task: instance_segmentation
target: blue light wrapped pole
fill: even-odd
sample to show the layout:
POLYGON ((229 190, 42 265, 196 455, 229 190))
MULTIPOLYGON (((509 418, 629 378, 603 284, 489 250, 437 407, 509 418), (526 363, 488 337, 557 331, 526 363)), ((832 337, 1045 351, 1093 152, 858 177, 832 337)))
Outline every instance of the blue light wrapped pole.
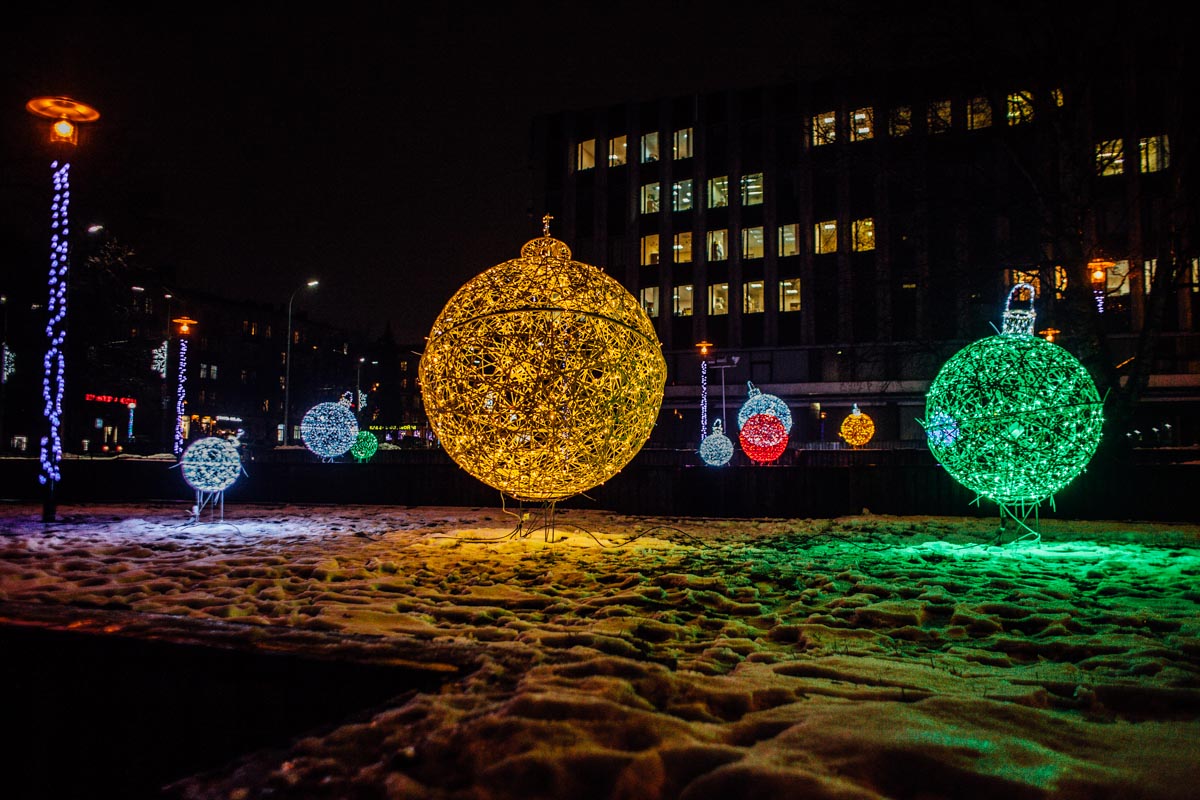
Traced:
POLYGON ((47 425, 47 434, 41 438, 39 480, 46 488, 43 510, 43 523, 56 521, 55 485, 61 480, 63 401, 65 390, 65 350, 70 242, 70 162, 64 155, 78 145, 80 123, 89 123, 98 120, 101 114, 93 108, 64 96, 44 96, 26 102, 26 110, 35 116, 50 121, 47 142, 56 155, 51 164, 54 191, 51 207, 51 239, 48 296, 47 348, 43 363, 43 410, 47 425))

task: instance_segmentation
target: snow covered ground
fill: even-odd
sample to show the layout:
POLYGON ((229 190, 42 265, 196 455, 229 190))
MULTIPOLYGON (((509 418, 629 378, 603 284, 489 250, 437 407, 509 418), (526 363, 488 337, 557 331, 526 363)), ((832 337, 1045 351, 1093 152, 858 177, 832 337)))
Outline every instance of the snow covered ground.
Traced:
POLYGON ((523 521, 513 508, 228 505, 223 520, 189 521, 186 505, 60 506, 58 523, 42 524, 39 505, 0 506, 0 617, 127 636, 167 638, 378 662, 413 663, 446 676, 440 690, 414 693, 330 731, 295 739, 287 751, 252 752, 220 769, 174 782, 166 794, 180 798, 767 798, 1195 798, 1200 788, 1200 526, 1042 519, 1040 542, 997 530, 997 519, 863 516, 830 520, 745 520, 629 517, 591 510, 559 510, 550 527, 535 513, 523 521))

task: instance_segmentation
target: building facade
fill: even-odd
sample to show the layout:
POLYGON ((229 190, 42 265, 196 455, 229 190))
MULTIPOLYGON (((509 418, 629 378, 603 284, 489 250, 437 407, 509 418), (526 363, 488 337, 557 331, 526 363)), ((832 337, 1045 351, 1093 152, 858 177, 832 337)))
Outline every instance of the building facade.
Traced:
MULTIPOLYGON (((1180 213, 1178 164, 1195 134, 1173 111, 1172 87, 1124 66, 1087 76, 967 68, 919 75, 878 74, 719 91, 547 115, 534 126, 541 203, 578 259, 602 266, 633 293, 653 320, 669 361, 669 386, 653 443, 687 449, 700 441, 701 402, 712 420, 721 390, 731 417, 752 385, 783 398, 794 411, 793 443, 800 447, 838 446, 837 427, 855 403, 876 420, 876 441, 921 445, 924 392, 944 361, 965 344, 995 333, 1011 286, 1033 284, 1039 333, 1078 353, 1103 390, 1140 381, 1136 416, 1121 420, 1129 436, 1163 430, 1162 443, 1195 444, 1200 386, 1200 267, 1191 234, 1195 212, 1180 213), (700 345, 707 343, 707 388, 702 394, 700 345)), ((1013 301, 1029 303, 1024 290, 1013 301)))

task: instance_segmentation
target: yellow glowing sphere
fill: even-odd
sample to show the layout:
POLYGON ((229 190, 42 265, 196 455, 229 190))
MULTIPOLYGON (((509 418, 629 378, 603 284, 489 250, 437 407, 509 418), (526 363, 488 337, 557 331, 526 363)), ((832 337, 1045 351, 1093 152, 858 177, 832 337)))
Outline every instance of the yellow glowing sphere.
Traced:
POLYGON ((861 446, 869 442, 875 433, 875 425, 870 416, 860 411, 855 404, 851 413, 843 421, 840 428, 839 435, 849 444, 853 446, 861 446))
POLYGON ((447 453, 471 476, 521 501, 552 502, 567 498, 607 481, 629 463, 649 437, 662 404, 667 368, 652 322, 634 297, 599 268, 572 260, 568 246, 547 234, 524 245, 520 257, 487 269, 460 288, 436 319, 420 362, 421 393, 430 424, 447 453))

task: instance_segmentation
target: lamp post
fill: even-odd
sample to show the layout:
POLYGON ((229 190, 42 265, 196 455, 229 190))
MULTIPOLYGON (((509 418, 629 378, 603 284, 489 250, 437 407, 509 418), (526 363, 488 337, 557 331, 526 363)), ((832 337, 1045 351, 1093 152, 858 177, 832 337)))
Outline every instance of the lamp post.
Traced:
POLYGON ((178 332, 179 346, 175 425, 173 452, 178 457, 182 456, 186 437, 185 424, 186 398, 187 355, 191 325, 196 325, 197 321, 185 316, 171 320, 179 326, 178 332))
POLYGON ((705 340, 695 345, 699 348, 700 354, 701 382, 700 386, 701 392, 700 406, 701 428, 700 441, 702 444, 708 433, 707 411, 708 407, 707 388, 707 357, 709 349, 713 344, 705 340))
POLYGON ((7 296, 0 294, 0 311, 3 315, 3 334, 0 340, 0 450, 6 449, 4 438, 5 389, 10 375, 12 358, 9 352, 7 340, 8 321, 7 306, 7 296))
POLYGON ((285 394, 283 423, 284 427, 283 434, 283 444, 288 446, 290 438, 290 421, 289 417, 290 407, 290 384, 291 348, 293 336, 292 329, 292 308, 295 295, 303 288, 315 288, 320 282, 314 279, 307 282, 304 286, 298 287, 289 295, 287 321, 287 336, 285 360, 285 394))
POLYGON ((54 155, 51 165, 54 192, 51 208, 51 242, 47 333, 48 345, 44 359, 43 394, 47 433, 41 440, 39 481, 47 487, 43 507, 42 522, 56 522, 55 484, 61 480, 62 438, 60 431, 65 389, 65 348, 70 226, 69 221, 70 187, 70 163, 67 159, 73 148, 78 145, 80 125, 98 120, 100 115, 96 109, 65 96, 44 96, 31 99, 26 104, 27 111, 40 119, 50 120, 47 141, 54 155))
MULTIPOLYGON (((358 364, 356 370, 356 388, 354 401, 355 407, 355 416, 361 427, 361 383, 361 373, 363 365, 366 361, 365 357, 359 357, 358 364)), ((370 362, 373 366, 378 364, 377 359, 370 362)))

